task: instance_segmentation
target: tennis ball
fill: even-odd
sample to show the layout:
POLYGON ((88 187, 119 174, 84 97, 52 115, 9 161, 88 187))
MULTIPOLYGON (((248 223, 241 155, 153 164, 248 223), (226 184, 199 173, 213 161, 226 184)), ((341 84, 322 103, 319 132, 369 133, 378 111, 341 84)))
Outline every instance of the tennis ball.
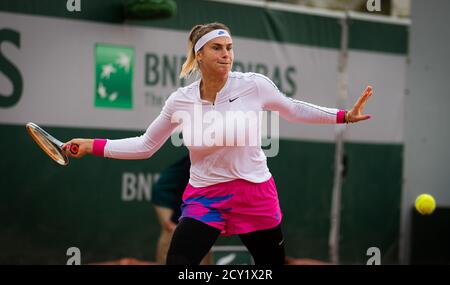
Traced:
POLYGON ((418 212, 423 215, 428 215, 432 214, 435 209, 436 205, 435 199, 430 195, 428 194, 421 194, 416 198, 415 203, 415 207, 418 212))

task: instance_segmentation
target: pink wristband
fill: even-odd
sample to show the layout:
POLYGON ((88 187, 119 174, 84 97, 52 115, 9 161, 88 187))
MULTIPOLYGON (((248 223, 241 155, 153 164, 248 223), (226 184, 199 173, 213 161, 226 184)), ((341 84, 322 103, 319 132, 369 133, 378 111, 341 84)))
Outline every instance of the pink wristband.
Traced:
POLYGON ((94 155, 104 157, 104 150, 107 140, 105 139, 94 139, 93 142, 93 153, 94 155))
POLYGON ((342 124, 345 123, 345 115, 346 111, 344 110, 339 110, 337 113, 336 119, 336 123, 338 124, 342 124))

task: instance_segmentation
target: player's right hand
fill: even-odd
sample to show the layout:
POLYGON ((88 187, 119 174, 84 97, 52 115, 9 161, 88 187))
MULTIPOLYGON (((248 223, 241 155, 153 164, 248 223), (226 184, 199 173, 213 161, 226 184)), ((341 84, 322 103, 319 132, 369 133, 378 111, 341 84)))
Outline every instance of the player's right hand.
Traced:
POLYGON ((92 148, 93 140, 91 139, 84 139, 76 138, 78 139, 73 139, 63 144, 62 148, 69 157, 81 158, 82 157, 87 154, 92 154, 92 148), (78 146, 78 152, 76 147, 73 146, 78 146))

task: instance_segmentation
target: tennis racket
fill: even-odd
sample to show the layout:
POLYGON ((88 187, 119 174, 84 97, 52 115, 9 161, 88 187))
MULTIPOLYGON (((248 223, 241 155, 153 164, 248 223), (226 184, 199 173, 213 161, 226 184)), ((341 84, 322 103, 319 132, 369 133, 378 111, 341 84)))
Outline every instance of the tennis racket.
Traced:
MULTIPOLYGON (((37 125, 31 122, 26 124, 26 128, 28 133, 43 151, 53 160, 59 164, 64 166, 68 165, 69 161, 68 157, 63 148, 64 143, 55 138, 48 133, 43 129, 37 125)), ((78 154, 79 146, 73 143, 70 147, 70 152, 73 154, 78 154)))

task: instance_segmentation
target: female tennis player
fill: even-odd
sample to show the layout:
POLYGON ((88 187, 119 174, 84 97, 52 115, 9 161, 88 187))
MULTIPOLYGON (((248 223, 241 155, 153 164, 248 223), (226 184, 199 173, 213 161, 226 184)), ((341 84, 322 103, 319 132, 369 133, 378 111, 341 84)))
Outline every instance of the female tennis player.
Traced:
MULTIPOLYGON (((188 86, 180 88, 169 96, 160 114, 150 125, 142 136, 115 140, 105 139, 73 139, 65 144, 66 149, 72 144, 79 144, 79 152, 75 155, 67 151, 67 155, 79 158, 86 154, 90 154, 117 159, 145 159, 150 157, 159 149, 178 126, 182 125, 183 139, 189 150, 191 165, 189 182, 183 195, 182 213, 172 239, 167 258, 167 264, 198 264, 215 242, 219 235, 238 235, 253 257, 256 265, 282 265, 285 259, 284 242, 280 224, 282 217, 275 183, 266 163, 266 158, 260 144, 251 144, 252 137, 245 137, 246 134, 231 132, 227 116, 231 113, 248 113, 266 110, 276 111, 287 121, 326 124, 353 123, 369 119, 370 115, 362 114, 365 103, 372 94, 372 89, 369 85, 350 111, 327 108, 288 98, 282 94, 270 79, 258 73, 248 73, 232 72, 233 56, 233 44, 229 29, 221 22, 194 26, 190 32, 187 59, 183 65, 180 76, 185 77, 195 72, 199 72, 201 78, 188 86), (214 138, 207 138, 212 129, 216 130, 214 138), (195 121, 196 114, 202 114, 200 123, 195 121)), ((260 124, 237 122, 246 128, 256 127, 259 135, 260 124)))

